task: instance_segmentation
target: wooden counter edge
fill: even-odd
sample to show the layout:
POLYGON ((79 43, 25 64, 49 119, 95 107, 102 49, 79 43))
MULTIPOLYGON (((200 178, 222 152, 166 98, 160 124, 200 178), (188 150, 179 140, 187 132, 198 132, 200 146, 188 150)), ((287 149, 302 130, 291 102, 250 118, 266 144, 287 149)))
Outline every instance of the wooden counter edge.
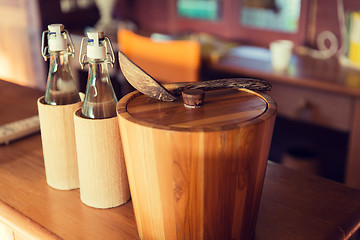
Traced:
POLYGON ((61 240, 62 238, 51 232, 50 232, 41 225, 25 215, 16 209, 10 206, 1 200, 0 201, 0 222, 4 224, 8 227, 14 232, 19 233, 23 236, 28 240, 40 240, 44 239, 49 240, 61 240))

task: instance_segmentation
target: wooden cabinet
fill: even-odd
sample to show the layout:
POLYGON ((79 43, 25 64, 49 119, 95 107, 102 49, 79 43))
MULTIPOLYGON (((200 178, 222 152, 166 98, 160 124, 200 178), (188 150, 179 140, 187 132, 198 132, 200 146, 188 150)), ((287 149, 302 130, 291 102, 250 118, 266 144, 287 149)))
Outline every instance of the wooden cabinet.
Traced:
POLYGON ((31 240, 27 238, 26 238, 21 234, 12 229, 3 223, 0 222, 0 239, 3 240, 31 240))
POLYGON ((276 100, 278 107, 278 114, 287 118, 315 124, 343 131, 349 131, 351 127, 352 98, 348 96, 340 94, 335 94, 305 87, 293 86, 289 86, 288 84, 276 83, 272 83, 272 90, 268 93, 276 100))
POLYGON ((0 239, 5 240, 15 240, 14 231, 8 227, 4 224, 0 222, 0 239))
MULTIPOLYGON (((271 66, 270 59, 256 58, 257 57, 249 58, 235 54, 238 49, 234 48, 229 54, 218 61, 214 63, 209 63, 208 67, 213 70, 243 76, 268 80, 272 84, 273 88, 269 93, 278 104, 278 114, 288 118, 316 124, 349 133, 349 141, 347 154, 345 164, 345 183, 354 187, 360 188, 360 160, 358 156, 360 155, 360 88, 355 84, 350 84, 360 82, 360 71, 344 67, 340 65, 337 59, 320 60, 306 56, 293 54, 291 62, 287 71, 281 72, 274 71, 271 66)), ((269 49, 261 49, 264 53, 269 49)))

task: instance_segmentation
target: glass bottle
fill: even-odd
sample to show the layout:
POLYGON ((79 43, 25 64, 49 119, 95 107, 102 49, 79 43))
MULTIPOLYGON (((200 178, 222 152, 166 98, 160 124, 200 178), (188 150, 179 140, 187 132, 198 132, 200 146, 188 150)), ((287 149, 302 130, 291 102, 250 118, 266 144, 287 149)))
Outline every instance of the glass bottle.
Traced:
POLYGON ((79 57, 79 61, 82 67, 87 64, 89 64, 88 77, 85 97, 82 108, 82 116, 93 119, 101 119, 115 117, 116 115, 116 110, 117 98, 111 83, 107 64, 109 63, 113 66, 115 57, 111 43, 109 38, 105 36, 103 32, 99 31, 87 32, 88 37, 82 39, 79 57), (84 40, 87 40, 86 46, 87 46, 86 54, 82 55, 83 44, 84 40), (107 51, 109 47, 110 52, 107 51))
POLYGON ((54 105, 63 105, 76 103, 81 101, 77 87, 72 75, 69 60, 69 55, 74 55, 74 47, 69 33, 64 29, 64 25, 60 24, 52 24, 48 26, 48 30, 44 31, 42 35, 42 54, 45 60, 50 59, 48 76, 45 95, 44 99, 47 104, 54 105), (46 36, 49 44, 45 47, 45 40, 46 36))

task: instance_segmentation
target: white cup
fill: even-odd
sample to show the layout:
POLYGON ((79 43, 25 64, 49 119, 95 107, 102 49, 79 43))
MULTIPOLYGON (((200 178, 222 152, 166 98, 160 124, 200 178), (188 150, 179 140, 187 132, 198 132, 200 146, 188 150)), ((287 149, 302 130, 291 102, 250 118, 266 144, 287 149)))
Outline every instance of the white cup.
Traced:
POLYGON ((277 40, 270 43, 271 62, 273 69, 277 71, 281 71, 285 70, 288 66, 291 58, 293 46, 294 46, 293 42, 288 40, 277 40))

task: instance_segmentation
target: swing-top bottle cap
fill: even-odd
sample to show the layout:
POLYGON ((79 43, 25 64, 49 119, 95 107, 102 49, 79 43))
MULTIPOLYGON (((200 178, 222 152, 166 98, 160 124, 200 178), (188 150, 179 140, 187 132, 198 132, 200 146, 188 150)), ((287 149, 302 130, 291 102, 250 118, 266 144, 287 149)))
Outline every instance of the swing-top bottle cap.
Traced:
POLYGON ((47 26, 49 31, 48 36, 48 41, 49 51, 61 51, 66 49, 67 47, 67 42, 63 34, 64 30, 64 25, 62 24, 52 24, 47 26))
POLYGON ((105 59, 107 55, 106 52, 107 54, 105 39, 104 32, 100 31, 92 31, 87 33, 88 37, 87 50, 87 54, 88 58, 99 59, 105 59))

